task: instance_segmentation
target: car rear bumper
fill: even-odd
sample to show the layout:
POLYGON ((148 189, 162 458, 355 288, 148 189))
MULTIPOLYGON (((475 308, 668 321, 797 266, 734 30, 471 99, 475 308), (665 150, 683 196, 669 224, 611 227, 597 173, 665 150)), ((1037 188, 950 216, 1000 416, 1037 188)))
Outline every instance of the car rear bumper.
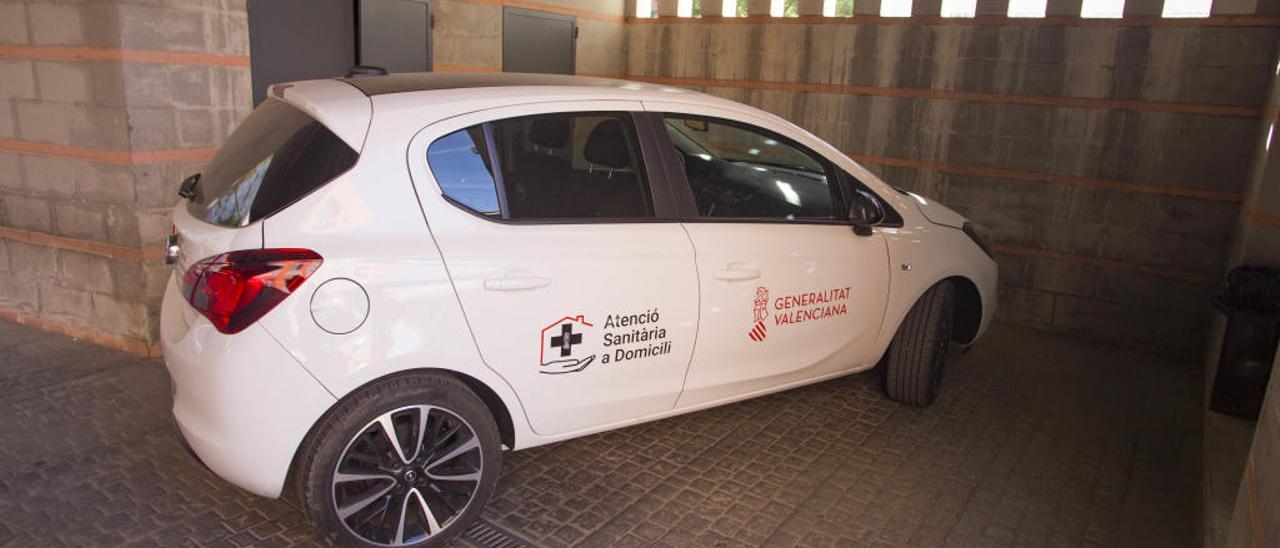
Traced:
POLYGON ((191 458, 207 470, 209 470, 209 468, 203 461, 187 441, 180 427, 177 426, 175 417, 175 424, 174 433, 178 439, 181 445, 191 458))
POLYGON ((255 494, 274 498, 280 496, 296 451, 311 427, 336 400, 260 326, 252 326, 237 335, 223 335, 199 315, 186 314, 188 306, 171 278, 164 300, 161 316, 161 344, 173 387, 173 413, 183 441, 204 465, 224 479, 255 494))

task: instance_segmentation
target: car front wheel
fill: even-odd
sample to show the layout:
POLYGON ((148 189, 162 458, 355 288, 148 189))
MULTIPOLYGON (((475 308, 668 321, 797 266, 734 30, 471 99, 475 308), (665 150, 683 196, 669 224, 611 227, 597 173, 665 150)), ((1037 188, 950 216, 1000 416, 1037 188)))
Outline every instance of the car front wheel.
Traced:
POLYGON ((474 520, 492 493, 501 464, 501 448, 496 425, 484 403, 463 383, 443 373, 400 376, 368 386, 338 405, 307 442, 299 466, 299 490, 306 513, 332 543, 348 546, 441 546, 460 533, 474 520))
POLYGON ((927 406, 936 399, 941 381, 954 326, 955 290, 952 282, 944 281, 933 286, 915 303, 904 319, 889 348, 885 373, 885 387, 888 397, 898 402, 915 406, 927 406))

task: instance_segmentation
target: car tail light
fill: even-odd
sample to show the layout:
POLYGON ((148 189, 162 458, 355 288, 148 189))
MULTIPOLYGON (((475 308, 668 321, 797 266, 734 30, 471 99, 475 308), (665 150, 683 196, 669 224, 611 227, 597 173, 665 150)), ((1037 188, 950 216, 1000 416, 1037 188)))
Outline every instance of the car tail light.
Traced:
POLYGON ((302 249, 264 249, 229 252, 202 260, 191 266, 183 275, 183 294, 191 305, 209 319, 220 332, 227 334, 238 333, 259 319, 296 290, 322 263, 322 257, 313 251, 302 249))

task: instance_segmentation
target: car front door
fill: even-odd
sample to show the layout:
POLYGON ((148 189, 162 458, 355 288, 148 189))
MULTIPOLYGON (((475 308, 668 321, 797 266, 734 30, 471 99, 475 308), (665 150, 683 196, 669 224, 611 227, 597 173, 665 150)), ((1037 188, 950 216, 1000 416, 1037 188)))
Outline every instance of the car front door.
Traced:
POLYGON ((506 107, 446 120, 425 129, 410 146, 410 165, 431 232, 440 250, 483 360, 515 389, 533 429, 541 435, 558 435, 616 423, 672 409, 678 396, 692 352, 697 323, 697 279, 690 240, 660 199, 656 205, 632 113, 642 108, 637 102, 558 103, 550 114, 545 106, 506 107))
POLYGON ((698 340, 679 406, 697 405, 818 378, 873 363, 879 356, 873 348, 884 316, 889 282, 887 245, 880 235, 858 236, 850 227, 836 172, 830 162, 781 131, 720 117, 672 112, 675 108, 646 104, 649 108, 669 111, 649 118, 669 140, 686 181, 685 227, 694 245, 698 269, 701 305, 698 340))

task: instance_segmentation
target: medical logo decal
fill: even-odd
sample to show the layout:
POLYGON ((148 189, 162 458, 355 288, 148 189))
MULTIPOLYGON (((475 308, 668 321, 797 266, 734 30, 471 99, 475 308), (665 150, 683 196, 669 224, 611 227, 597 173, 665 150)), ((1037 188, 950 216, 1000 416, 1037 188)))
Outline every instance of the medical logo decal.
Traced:
POLYGON ((776 328, 822 320, 847 314, 847 304, 852 287, 835 288, 819 291, 801 292, 770 299, 770 292, 767 287, 759 286, 756 290, 753 302, 753 323, 748 332, 749 339, 755 342, 763 342, 768 336, 769 322, 776 328), (772 316, 773 322, 765 321, 772 316))
POLYGON ((621 364, 670 354, 672 350, 672 341, 668 339, 666 329, 659 325, 661 317, 657 308, 629 314, 608 314, 599 335, 595 334, 595 325, 586 320, 585 315, 566 316, 542 329, 540 353, 540 372, 544 374, 562 374, 582 371, 594 363, 605 364, 621 364))
POLYGON ((540 353, 541 373, 548 374, 560 374, 581 371, 591 364, 596 357, 593 353, 589 355, 579 350, 577 359, 574 355, 574 348, 582 343, 584 334, 595 326, 585 320, 583 315, 566 316, 541 330, 542 345, 540 353))

